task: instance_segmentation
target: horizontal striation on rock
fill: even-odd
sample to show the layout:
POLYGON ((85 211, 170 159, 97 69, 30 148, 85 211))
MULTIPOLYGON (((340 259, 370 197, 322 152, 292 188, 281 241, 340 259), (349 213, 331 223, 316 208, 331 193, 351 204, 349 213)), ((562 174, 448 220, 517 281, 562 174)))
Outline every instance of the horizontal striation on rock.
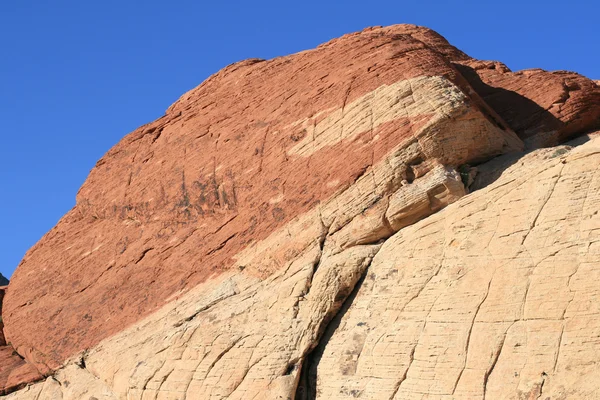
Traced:
MULTIPOLYGON (((47 374, 75 352, 90 347, 165 303, 169 297, 236 267, 234 259, 248 253, 257 242, 325 201, 339 215, 334 227, 364 210, 378 197, 394 191, 406 177, 407 164, 438 162, 451 167, 482 160, 523 146, 514 133, 482 111, 488 106, 469 97, 455 69, 443 56, 410 36, 389 30, 374 30, 335 41, 317 49, 269 61, 247 62, 225 68, 171 106, 165 117, 128 135, 99 161, 77 195, 77 204, 25 257, 15 273, 5 306, 6 335, 23 356, 47 374), (361 175, 382 179, 365 189, 364 198, 344 194, 361 175), (30 282, 29 273, 42 265, 46 269, 39 282, 30 282), (338 209, 338 201, 348 201, 349 210, 338 209)), ((283 262, 246 269, 264 278, 278 270, 283 262)))
MULTIPOLYGON (((392 234, 387 240, 341 249, 324 224, 311 235, 315 240, 278 272, 265 279, 228 271, 214 280, 203 283, 155 313, 72 360, 55 377, 7 397, 12 400, 60 392, 63 399, 79 399, 80 392, 108 399, 245 399, 310 398, 341 399, 361 398, 378 399, 426 397, 435 398, 562 398, 594 398, 598 393, 597 342, 589 342, 598 334, 595 275, 600 258, 600 174, 600 136, 576 148, 564 146, 536 151, 523 157, 511 156, 505 159, 510 165, 499 180, 475 182, 486 187, 463 197, 434 215, 392 234), (314 398, 299 379, 304 368, 313 379, 314 398), (352 300, 340 314, 341 305, 350 296, 352 300), (69 381, 69 395, 59 383, 69 381)), ((377 231, 380 227, 374 223, 365 230, 377 231)), ((495 170, 502 159, 492 164, 495 170)))
POLYGON ((410 25, 371 28, 330 41, 313 50, 271 60, 248 60, 226 67, 175 102, 162 118, 129 134, 99 161, 77 195, 77 205, 22 259, 7 293, 3 315, 10 354, 35 375, 19 375, 10 388, 1 379, 17 367, 0 368, 0 390, 8 392, 47 375, 46 380, 8 395, 7 399, 177 399, 508 398, 552 396, 595 397, 596 367, 582 352, 595 353, 594 289, 583 277, 593 276, 599 260, 596 251, 598 138, 589 134, 568 145, 522 153, 523 148, 553 145, 598 126, 598 85, 577 74, 536 70, 513 73, 499 63, 473 60, 430 29, 410 25))
POLYGON ((600 264, 600 140, 596 139, 571 151, 567 148, 540 150, 517 160, 493 184, 462 199, 426 220, 404 229, 386 241, 372 262, 365 280, 351 306, 328 341, 321 349, 315 367, 317 398, 350 398, 393 399, 416 398, 426 394, 431 398, 592 398, 598 397, 600 371, 594 358, 600 344, 594 340, 600 328, 596 303, 598 291, 593 283, 600 264))

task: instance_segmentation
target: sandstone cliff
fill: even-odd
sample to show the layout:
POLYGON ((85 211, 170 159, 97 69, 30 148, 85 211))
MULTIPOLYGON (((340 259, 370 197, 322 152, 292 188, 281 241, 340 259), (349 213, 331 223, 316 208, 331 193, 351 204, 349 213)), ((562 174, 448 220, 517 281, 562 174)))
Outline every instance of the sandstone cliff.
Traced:
POLYGON ((77 195, 77 205, 25 255, 8 288, 2 312, 7 346, 13 361, 0 363, 0 391, 7 393, 48 375, 47 379, 6 396, 11 399, 119 399, 554 398, 593 398, 600 395, 600 372, 594 355, 599 349, 594 275, 600 272, 600 182, 598 173, 600 141, 592 131, 600 128, 600 86, 575 73, 534 70, 513 73, 501 63, 473 60, 430 29, 400 24, 343 36, 309 51, 271 60, 249 60, 226 67, 173 104, 162 118, 129 134, 100 160, 77 195))
POLYGON ((32 365, 25 362, 21 356, 15 352, 11 345, 7 345, 5 337, 3 332, 4 326, 2 315, 2 305, 6 290, 6 286, 0 286, 0 395, 22 387, 24 384, 42 379, 43 377, 32 365))

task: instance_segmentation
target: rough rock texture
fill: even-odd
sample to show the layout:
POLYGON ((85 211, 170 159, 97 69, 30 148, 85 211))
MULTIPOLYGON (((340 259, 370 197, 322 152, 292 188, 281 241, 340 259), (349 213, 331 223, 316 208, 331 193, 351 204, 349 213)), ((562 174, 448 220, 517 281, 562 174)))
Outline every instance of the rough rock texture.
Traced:
MULTIPOLYGON (((596 386, 594 305, 597 297, 591 277, 599 265, 598 232, 600 146, 594 136, 583 136, 577 148, 562 146, 522 155, 522 148, 553 144, 593 129, 598 122, 600 88, 592 81, 572 73, 516 72, 483 67, 430 30, 405 24, 347 35, 305 52, 268 61, 248 60, 225 68, 171 106, 164 117, 131 133, 99 161, 78 193, 76 207, 26 255, 13 277, 4 304, 5 338, 22 357, 21 364, 51 377, 6 397, 12 399, 182 399, 491 398, 534 398, 539 395, 595 397, 596 386), (565 81, 578 83, 566 98, 552 88, 565 81)), ((19 386, 36 378, 21 377, 19 386)))
POLYGON ((578 134, 600 128, 600 92, 599 81, 593 81, 574 72, 562 71, 549 72, 539 69, 535 69, 513 72, 501 62, 476 60, 449 44, 445 39, 435 32, 412 26, 402 26, 402 31, 421 41, 442 54, 450 60, 474 89, 506 122, 519 136, 529 148, 548 146, 555 146, 578 134))
MULTIPOLYGON (((455 202, 436 214, 394 234, 381 245, 357 245, 341 251, 333 241, 317 242, 267 280, 243 278, 231 271, 197 287, 155 313, 67 364, 55 377, 13 395, 8 399, 51 398, 77 399, 92 395, 99 399, 205 399, 298 398, 346 399, 463 398, 596 398, 599 394, 600 369, 595 356, 600 349, 596 278, 600 257, 600 136, 572 150, 569 146, 540 150, 521 158, 513 156, 482 165, 482 178, 474 185, 489 185, 455 202), (490 184, 488 171, 508 166, 501 178, 490 184), (335 315, 318 347, 307 358, 326 322, 335 315)), ((369 231, 378 231, 381 226, 371 225, 369 231)))
POLYGON ((38 371, 32 366, 26 363, 14 350, 10 345, 7 345, 3 332, 4 324, 3 326, 2 309, 3 300, 7 286, 0 286, 0 395, 13 391, 22 387, 27 383, 41 379, 42 377, 38 371))
POLYGON ((517 160, 491 185, 464 198, 431 217, 403 230, 386 241, 372 262, 367 275, 350 307, 336 323, 336 328, 314 358, 311 374, 318 399, 343 398, 394 399, 419 398, 425 393, 433 398, 550 398, 599 398, 600 368, 598 364, 600 321, 597 306, 599 291, 595 281, 600 269, 600 138, 571 151, 564 147, 538 151, 517 160))
POLYGON ((496 110, 509 125, 525 142, 528 147, 555 146, 580 133, 595 128, 600 128, 600 89, 596 83, 576 73, 564 71, 550 72, 539 69, 511 72, 504 64, 497 62, 469 61, 457 67, 490 106, 496 110))
POLYGON ((436 162, 451 168, 466 163, 480 161, 522 146, 515 134, 488 117, 484 104, 464 93, 470 89, 446 59, 416 39, 389 29, 349 35, 307 52, 268 61, 249 60, 226 68, 174 103, 163 118, 128 135, 98 163, 77 195, 77 205, 28 253, 14 274, 5 307, 6 335, 22 355, 47 373, 75 352, 91 346, 163 304, 172 295, 240 266, 246 267, 245 275, 269 277, 308 245, 295 237, 271 262, 249 260, 254 244, 310 210, 333 232, 382 197, 426 173, 436 162), (46 272, 34 283, 28 274, 42 265, 46 272), (319 203, 324 210, 321 218, 314 211, 319 203), (362 176, 361 186, 353 185, 362 176))

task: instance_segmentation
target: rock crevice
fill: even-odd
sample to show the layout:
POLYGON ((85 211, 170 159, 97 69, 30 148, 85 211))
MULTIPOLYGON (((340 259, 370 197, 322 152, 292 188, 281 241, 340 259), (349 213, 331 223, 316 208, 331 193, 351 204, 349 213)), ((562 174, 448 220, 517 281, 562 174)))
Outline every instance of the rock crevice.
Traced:
POLYGON ((77 195, 77 204, 24 258, 11 281, 3 309, 6 339, 22 357, 0 364, 0 394, 13 391, 46 375, 51 378, 8 395, 11 400, 46 398, 148 399, 349 398, 394 399, 427 396, 434 398, 501 398, 568 395, 595 397, 596 365, 581 355, 597 351, 587 339, 595 335, 596 293, 583 277, 597 274, 598 258, 597 140, 592 133, 575 143, 545 149, 597 128, 600 121, 600 86, 577 73, 533 71, 512 72, 499 62, 474 60, 429 29, 411 25, 372 28, 335 39, 313 50, 271 60, 251 60, 229 66, 181 97, 162 118, 129 134, 98 162, 77 195))

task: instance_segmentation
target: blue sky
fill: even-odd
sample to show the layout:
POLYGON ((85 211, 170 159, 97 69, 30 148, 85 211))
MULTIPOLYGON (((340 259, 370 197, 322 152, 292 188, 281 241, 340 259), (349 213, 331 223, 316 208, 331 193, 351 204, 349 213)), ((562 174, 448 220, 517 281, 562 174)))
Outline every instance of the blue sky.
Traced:
POLYGON ((572 70, 600 80, 600 34, 597 23, 600 7, 595 1, 506 1, 500 2, 470 1, 312 1, 239 1, 217 2, 193 1, 113 1, 18 0, 0 2, 0 117, 2 124, 0 151, 0 217, 2 233, 0 243, 0 273, 10 276, 25 252, 73 206, 76 192, 97 160, 122 137, 140 125, 160 117, 166 108, 181 95, 227 64, 251 57, 270 58, 311 48, 330 39, 368 26, 410 23, 432 27, 472 57, 501 60, 514 70, 535 67, 572 70))

